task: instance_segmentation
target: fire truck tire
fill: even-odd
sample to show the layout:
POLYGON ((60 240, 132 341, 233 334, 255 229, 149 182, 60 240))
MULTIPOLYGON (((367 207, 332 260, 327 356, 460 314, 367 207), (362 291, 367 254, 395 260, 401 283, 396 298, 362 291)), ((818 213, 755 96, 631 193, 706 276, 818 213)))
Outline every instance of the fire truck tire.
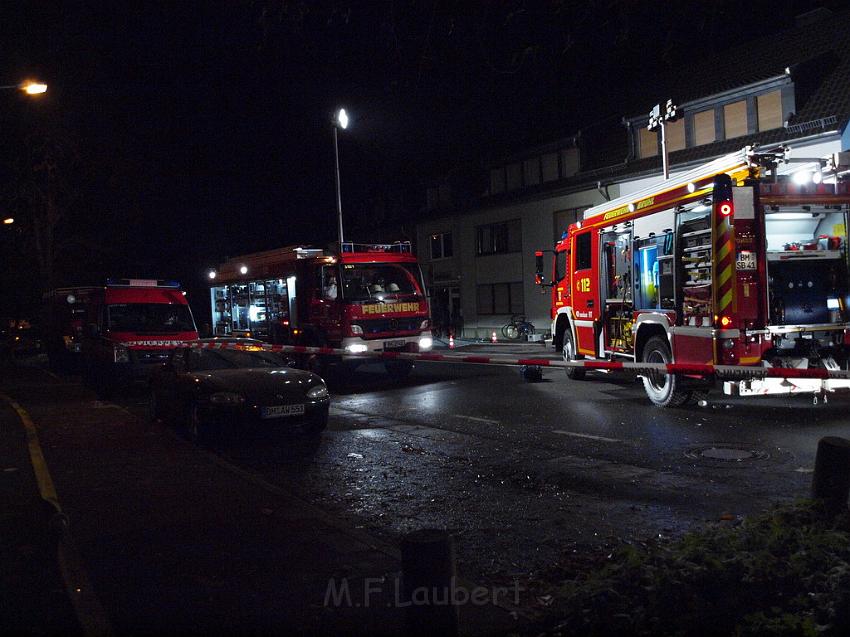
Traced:
POLYGON ((384 361, 384 366, 386 371, 389 376, 396 380, 405 380, 410 374, 413 368, 413 364, 411 361, 399 360, 384 361))
MULTIPOLYGON (((565 362, 580 360, 584 357, 577 354, 569 326, 563 335, 563 345, 562 354, 565 362)), ((570 367, 565 367, 565 372, 567 377, 572 380, 584 380, 586 375, 586 370, 582 368, 570 367)))
MULTIPOLYGON (((671 407, 683 405, 691 397, 691 392, 682 388, 682 379, 677 375, 671 374, 653 376, 647 375, 643 377, 644 390, 653 404, 659 407, 671 407)), ((659 336, 653 336, 647 342, 644 348, 642 358, 643 362, 668 364, 672 362, 672 355, 666 338, 659 336)))

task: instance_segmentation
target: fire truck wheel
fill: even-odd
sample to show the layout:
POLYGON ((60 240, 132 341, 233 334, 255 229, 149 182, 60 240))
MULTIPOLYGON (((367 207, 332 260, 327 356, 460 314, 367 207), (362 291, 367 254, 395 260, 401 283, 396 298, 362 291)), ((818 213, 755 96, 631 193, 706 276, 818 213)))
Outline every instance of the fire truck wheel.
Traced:
POLYGON ((394 379, 399 380, 405 380, 410 374, 413 368, 413 364, 411 361, 397 360, 384 361, 385 369, 388 375, 394 379))
MULTIPOLYGON (((690 391, 682 389, 682 380, 675 374, 644 375, 643 380, 645 391, 654 405, 661 407, 669 407, 683 405, 690 397, 690 391)), ((672 363, 672 357, 669 345, 665 337, 653 336, 647 342, 643 352, 643 362, 667 364, 672 363)))
MULTIPOLYGON (((562 354, 565 362, 569 362, 579 360, 583 358, 582 356, 577 354, 570 329, 568 327, 563 336, 563 345, 562 354)), ((567 377, 572 380, 583 380, 586 374, 586 370, 582 368, 572 367, 566 367, 565 372, 567 377)))

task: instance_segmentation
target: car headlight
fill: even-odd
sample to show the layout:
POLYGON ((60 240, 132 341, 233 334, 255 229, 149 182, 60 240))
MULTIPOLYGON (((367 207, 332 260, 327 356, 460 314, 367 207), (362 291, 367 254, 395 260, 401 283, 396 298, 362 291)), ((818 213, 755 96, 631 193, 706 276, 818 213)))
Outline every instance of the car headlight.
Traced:
POLYGON ((352 324, 350 327, 350 333, 353 335, 363 335, 363 330, 362 326, 356 324, 352 324))
POLYGON ((328 398, 329 394, 328 390, 326 386, 322 384, 313 387, 307 391, 307 397, 315 400, 328 398))
POLYGON ((114 345, 114 362, 119 363, 124 363, 129 362, 129 355, 128 348, 122 345, 114 345))
POLYGON ((234 392, 217 392, 210 395, 209 399, 210 403, 217 405, 239 405, 245 402, 245 398, 241 394, 234 392))

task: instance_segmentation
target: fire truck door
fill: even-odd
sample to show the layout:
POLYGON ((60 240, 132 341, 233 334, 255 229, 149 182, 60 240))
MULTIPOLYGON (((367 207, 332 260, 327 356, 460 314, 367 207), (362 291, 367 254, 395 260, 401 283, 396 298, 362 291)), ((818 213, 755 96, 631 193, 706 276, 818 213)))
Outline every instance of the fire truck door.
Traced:
POLYGON ((595 229, 580 231, 574 236, 572 254, 572 287, 573 315, 577 339, 577 349, 580 354, 592 356, 596 356, 596 324, 601 312, 601 301, 599 293, 599 260, 596 256, 599 252, 599 234, 595 229))

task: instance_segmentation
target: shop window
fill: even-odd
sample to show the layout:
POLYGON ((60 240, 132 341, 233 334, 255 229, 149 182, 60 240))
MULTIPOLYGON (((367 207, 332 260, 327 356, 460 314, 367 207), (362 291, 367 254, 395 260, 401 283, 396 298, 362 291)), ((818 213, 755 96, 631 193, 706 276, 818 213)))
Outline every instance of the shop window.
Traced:
POLYGON ((452 257, 453 255, 453 248, 452 233, 438 233, 431 235, 431 259, 434 260, 452 257))
POLYGON ((508 314, 524 314, 524 302, 523 287, 521 282, 504 282, 506 283, 483 284, 477 286, 477 309, 479 315, 508 314))
POLYGON ((716 140, 715 119, 715 110, 705 110, 695 114, 693 118, 694 144, 697 146, 711 143, 716 140))
POLYGON ((686 147, 685 140, 685 119, 678 119, 677 121, 665 123, 665 134, 667 142, 668 152, 673 152, 684 149, 686 147))
POLYGON ((746 101, 742 100, 725 106, 724 107, 725 138, 730 139, 746 135, 748 131, 746 101))
POLYGON ((782 127, 784 123, 781 100, 781 92, 777 90, 769 93, 757 96, 756 100, 757 104, 758 128, 759 131, 764 131, 782 127))
POLYGON ((647 130, 648 129, 642 125, 639 129, 639 154, 640 158, 653 157, 658 155, 658 136, 656 132, 647 130))
POLYGON ((510 221, 477 227, 477 256, 487 255, 522 251, 521 220, 510 221))

